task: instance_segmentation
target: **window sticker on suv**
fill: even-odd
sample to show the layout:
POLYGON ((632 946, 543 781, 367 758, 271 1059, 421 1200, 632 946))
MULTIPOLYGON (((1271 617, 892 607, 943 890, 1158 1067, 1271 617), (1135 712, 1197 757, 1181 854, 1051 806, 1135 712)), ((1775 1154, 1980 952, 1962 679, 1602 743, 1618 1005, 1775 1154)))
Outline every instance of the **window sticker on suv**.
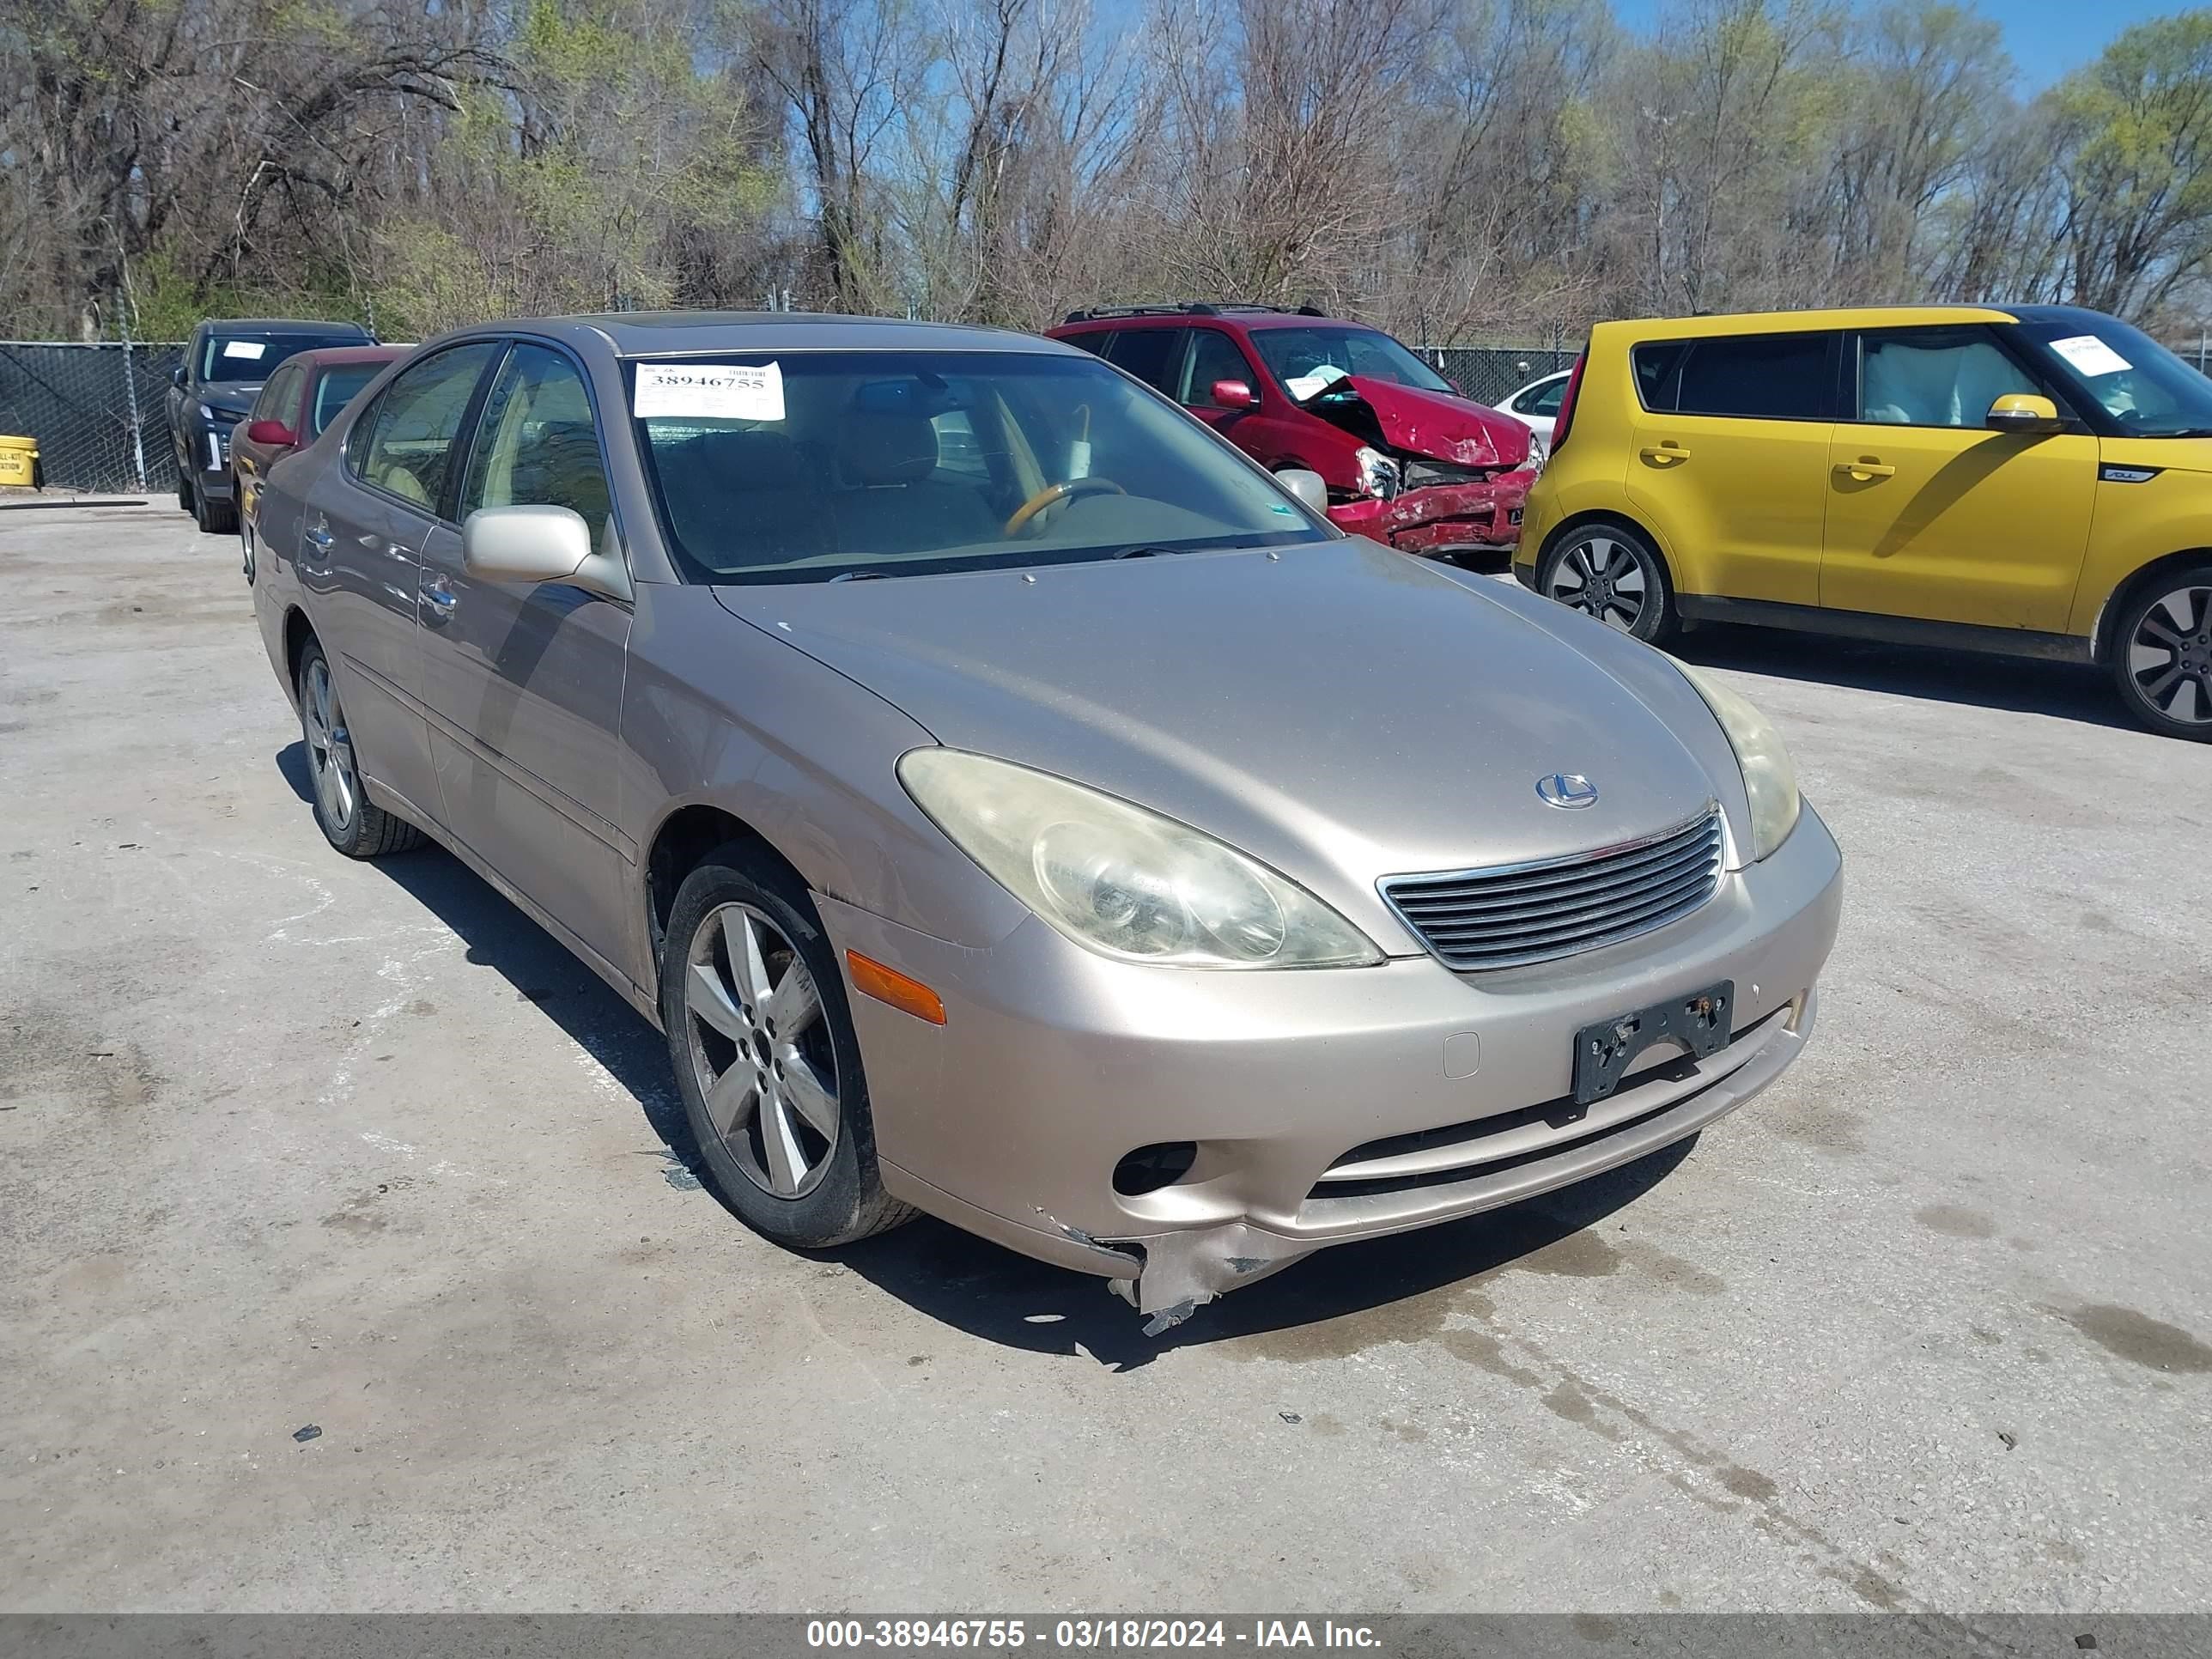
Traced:
POLYGON ((2051 348, 2082 374, 2091 377, 2129 371, 2133 366, 2104 341, 2094 335, 2082 335, 2051 341, 2051 348))

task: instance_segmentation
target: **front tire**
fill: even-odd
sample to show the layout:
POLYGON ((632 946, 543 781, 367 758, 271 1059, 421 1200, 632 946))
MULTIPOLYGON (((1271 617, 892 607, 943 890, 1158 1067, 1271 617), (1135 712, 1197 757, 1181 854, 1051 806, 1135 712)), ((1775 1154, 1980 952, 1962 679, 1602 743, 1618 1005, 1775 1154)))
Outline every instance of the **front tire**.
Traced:
POLYGON ((423 843, 422 833, 412 824, 371 803, 363 789, 337 685, 320 642, 311 638, 302 652, 296 688, 311 776, 316 822, 332 847, 348 857, 368 860, 411 849, 423 843))
POLYGON ((2146 583, 2131 597, 2119 616, 2112 637, 2112 667, 2122 702, 2138 722, 2156 733, 2202 742, 2212 741, 2212 563, 2171 571, 2146 583))
POLYGON ((204 493, 196 489, 193 493, 192 510, 198 528, 203 534, 224 535, 233 533, 238 526, 235 502, 210 501, 204 493))
POLYGON ((883 1191, 858 1041, 838 964, 803 885, 756 848, 733 842, 711 854, 681 884, 662 943, 660 1007, 679 1091, 704 1169, 724 1201, 759 1233, 790 1249, 822 1249, 851 1242, 897 1225, 915 1212, 883 1191))
POLYGON ((1679 617, 1663 562, 1643 532, 1619 521, 1593 520, 1577 526, 1559 538, 1543 556, 1537 571, 1537 592, 1650 644, 1662 644, 1678 631, 1679 617))

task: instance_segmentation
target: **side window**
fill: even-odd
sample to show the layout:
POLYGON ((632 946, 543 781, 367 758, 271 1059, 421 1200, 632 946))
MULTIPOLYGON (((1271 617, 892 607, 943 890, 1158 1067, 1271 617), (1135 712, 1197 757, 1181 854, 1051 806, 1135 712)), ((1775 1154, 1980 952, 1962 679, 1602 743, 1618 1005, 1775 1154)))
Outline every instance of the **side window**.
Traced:
POLYGON ((1189 407, 1214 407, 1211 389, 1217 381, 1226 380, 1251 383, 1254 375, 1240 348, 1231 336, 1217 329, 1203 328, 1192 331, 1192 347, 1182 380, 1182 387, 1178 400, 1189 407))
POLYGON ((596 544, 609 515, 609 490, 588 394, 579 368, 563 355, 544 346, 522 343, 509 354, 485 401, 458 508, 462 520, 478 508, 519 505, 551 505, 568 507, 584 519, 596 544))
POLYGON ((1857 420, 1866 422, 1936 427, 1981 427, 1993 401, 2011 393, 2039 393, 2043 388, 1979 327, 1948 327, 1862 334, 1859 337, 1857 420))
POLYGON ((1828 416, 1831 335, 1823 332, 1711 338, 1637 348, 1638 379, 1648 407, 1660 412, 1747 418, 1820 419, 1828 416), (1647 381, 1647 353, 1652 373, 1647 381))
POLYGON ((443 496, 453 445, 479 378, 500 349, 495 343, 484 342, 448 349, 409 368, 386 388, 366 421, 355 429, 362 436, 358 456, 348 457, 355 472, 365 482, 435 513, 443 496))
POLYGON ((1073 345, 1097 356, 1105 356, 1114 335, 1111 330, 1093 330, 1065 337, 1062 343, 1073 345))
POLYGON ((1170 392, 1182 344, 1189 331, 1176 327, 1158 327, 1119 331, 1105 354, 1109 361, 1158 390, 1170 392))
POLYGON ((286 365, 268 382, 253 405, 248 420, 276 419, 289 425, 295 416, 304 371, 299 365, 286 365))
POLYGON ((1520 402, 1519 408, 1521 412, 1540 416, 1556 416, 1563 398, 1566 382, 1563 377, 1540 386, 1520 402))

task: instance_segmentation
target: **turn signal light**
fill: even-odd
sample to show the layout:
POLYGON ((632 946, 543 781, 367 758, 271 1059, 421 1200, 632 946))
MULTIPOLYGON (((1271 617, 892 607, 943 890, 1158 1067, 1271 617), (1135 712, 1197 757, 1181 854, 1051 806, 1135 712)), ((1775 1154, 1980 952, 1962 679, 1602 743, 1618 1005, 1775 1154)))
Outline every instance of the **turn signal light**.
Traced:
POLYGON ((947 1022, 941 998, 927 985, 857 951, 848 951, 847 961, 852 984, 863 994, 932 1024, 942 1026, 947 1022))

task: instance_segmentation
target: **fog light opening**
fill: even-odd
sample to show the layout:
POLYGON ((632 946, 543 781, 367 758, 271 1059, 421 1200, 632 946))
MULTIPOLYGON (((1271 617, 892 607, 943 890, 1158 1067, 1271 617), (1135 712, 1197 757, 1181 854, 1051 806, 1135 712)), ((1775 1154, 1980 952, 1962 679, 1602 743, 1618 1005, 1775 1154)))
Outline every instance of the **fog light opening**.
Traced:
POLYGON ((1139 1148, 1121 1158, 1113 1174, 1113 1189, 1121 1196, 1133 1197, 1154 1192, 1176 1182, 1189 1171, 1195 1161, 1196 1146, 1193 1141, 1154 1144, 1139 1148))

